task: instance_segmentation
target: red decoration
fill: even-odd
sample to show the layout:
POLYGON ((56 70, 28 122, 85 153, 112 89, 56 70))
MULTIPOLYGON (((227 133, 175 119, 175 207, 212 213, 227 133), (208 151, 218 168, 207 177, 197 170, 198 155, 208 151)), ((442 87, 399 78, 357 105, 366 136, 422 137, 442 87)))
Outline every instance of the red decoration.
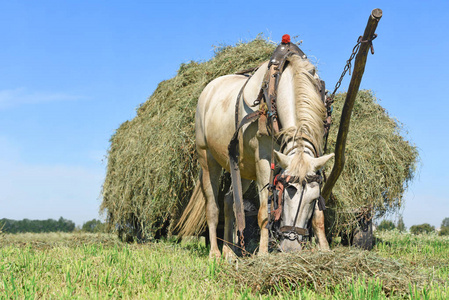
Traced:
POLYGON ((290 36, 288 34, 284 34, 282 37, 282 43, 286 43, 284 44, 290 43, 291 39, 290 41, 290 36))

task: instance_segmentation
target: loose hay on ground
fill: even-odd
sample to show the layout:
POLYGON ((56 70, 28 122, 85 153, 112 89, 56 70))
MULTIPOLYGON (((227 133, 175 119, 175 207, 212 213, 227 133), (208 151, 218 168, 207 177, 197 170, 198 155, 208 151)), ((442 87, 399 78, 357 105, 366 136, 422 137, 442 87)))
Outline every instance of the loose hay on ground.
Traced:
POLYGON ((373 252, 366 251, 355 248, 337 247, 333 251, 325 252, 308 250, 294 253, 281 253, 274 255, 238 259, 235 265, 229 265, 224 276, 231 275, 235 280, 236 284, 249 287, 254 291, 264 293, 276 291, 280 288, 289 290, 307 286, 318 292, 331 291, 339 286, 346 286, 354 281, 360 280, 364 281, 377 280, 382 283, 382 290, 387 295, 393 293, 405 294, 409 292, 409 285, 416 284, 419 288, 429 282, 427 277, 418 270, 392 259, 383 258, 373 252))
POLYGON ((0 234, 0 248, 6 246, 13 245, 17 247, 29 247, 39 249, 45 249, 59 247, 73 247, 93 244, 107 246, 117 246, 121 247, 124 245, 118 240, 116 235, 101 233, 85 233, 81 232, 77 233, 54 232, 50 233, 28 233, 6 234, 0 234))

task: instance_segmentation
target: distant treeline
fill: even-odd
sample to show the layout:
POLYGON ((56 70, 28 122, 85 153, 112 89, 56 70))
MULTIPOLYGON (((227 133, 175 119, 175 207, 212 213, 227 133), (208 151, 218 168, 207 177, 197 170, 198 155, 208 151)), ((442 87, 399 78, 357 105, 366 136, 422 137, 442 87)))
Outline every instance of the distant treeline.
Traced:
POLYGON ((59 220, 50 219, 44 220, 28 220, 30 219, 17 220, 5 219, 7 218, 0 219, 0 232, 9 233, 23 233, 30 232, 34 233, 57 232, 72 232, 76 230, 81 231, 95 233, 105 232, 105 224, 100 221, 95 219, 88 221, 83 224, 81 228, 76 228, 74 222, 60 217, 59 220))
POLYGON ((22 220, 0 219, 0 231, 7 233, 21 233, 30 232, 34 233, 53 232, 71 232, 75 230, 75 224, 73 221, 65 219, 60 216, 59 220, 50 219, 44 220, 34 220, 24 219, 22 220))

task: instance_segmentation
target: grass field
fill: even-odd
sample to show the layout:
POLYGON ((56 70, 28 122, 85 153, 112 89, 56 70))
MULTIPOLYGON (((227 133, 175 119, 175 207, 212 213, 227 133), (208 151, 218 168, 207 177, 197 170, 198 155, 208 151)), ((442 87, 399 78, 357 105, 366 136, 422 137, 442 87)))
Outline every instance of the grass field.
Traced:
MULTIPOLYGON (((435 235, 426 235, 416 236, 394 232, 378 234, 382 242, 378 243, 373 251, 369 253, 360 250, 336 247, 333 255, 343 256, 355 254, 361 256, 369 255, 381 262, 390 262, 405 269, 402 274, 400 269, 396 280, 410 280, 404 291, 386 291, 385 275, 378 271, 368 276, 358 273, 357 269, 332 286, 322 285, 322 288, 301 282, 289 283, 266 290, 260 289, 248 283, 252 280, 250 274, 243 283, 236 275, 238 263, 231 264, 222 260, 208 260, 208 251, 203 244, 195 242, 177 244, 169 241, 144 244, 124 244, 118 241, 115 236, 105 234, 65 233, 39 234, 0 234, 0 299, 37 299, 41 298, 70 299, 102 299, 106 298, 145 299, 308 299, 382 299, 387 297, 403 299, 449 299, 449 237, 439 237, 435 235)), ((260 258, 247 258, 239 262, 241 267, 263 262, 260 258)), ((332 278, 321 278, 323 282, 332 278)), ((305 251, 302 257, 309 255, 305 251)))

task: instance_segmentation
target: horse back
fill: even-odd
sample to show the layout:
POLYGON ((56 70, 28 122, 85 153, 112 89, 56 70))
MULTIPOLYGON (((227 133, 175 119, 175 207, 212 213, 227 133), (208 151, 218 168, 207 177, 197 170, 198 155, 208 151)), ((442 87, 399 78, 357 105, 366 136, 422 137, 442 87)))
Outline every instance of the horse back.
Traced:
POLYGON ((199 97, 196 115, 195 129, 196 137, 196 145, 198 150, 204 149, 208 150, 219 164, 225 169, 229 169, 228 150, 228 145, 235 131, 235 106, 238 94, 247 79, 247 76, 237 75, 227 75, 218 78, 210 82, 205 88, 199 97))

